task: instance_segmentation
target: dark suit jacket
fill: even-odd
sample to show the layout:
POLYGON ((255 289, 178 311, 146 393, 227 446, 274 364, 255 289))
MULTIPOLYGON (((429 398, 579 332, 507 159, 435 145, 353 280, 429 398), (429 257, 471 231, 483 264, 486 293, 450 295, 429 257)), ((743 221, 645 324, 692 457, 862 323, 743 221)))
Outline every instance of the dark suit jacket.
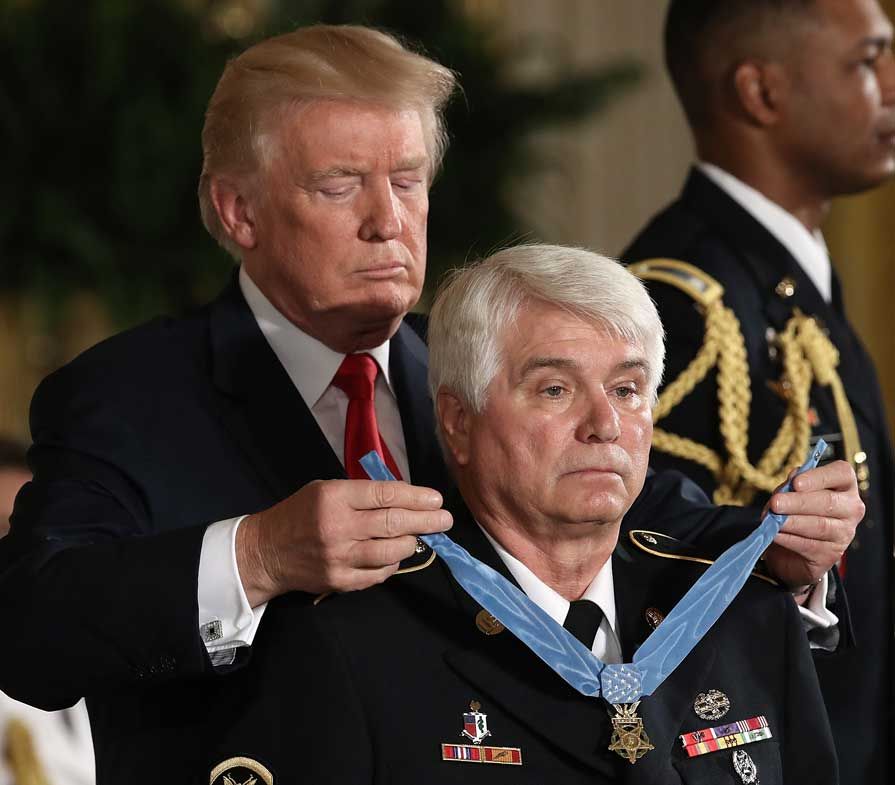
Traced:
MULTIPOLYGON (((45 380, 34 396, 31 419, 34 442, 30 457, 36 475, 17 500, 12 533, 0 543, 0 605, 4 618, 15 619, 15 639, 0 649, 0 690, 43 708, 60 708, 88 695, 101 783, 153 783, 191 768, 203 753, 195 738, 218 724, 207 708, 218 690, 229 688, 229 671, 240 670, 251 655, 244 649, 233 668, 213 670, 199 636, 196 586, 202 539, 207 523, 267 508, 312 480, 344 477, 342 467, 261 333, 234 281, 217 301, 185 318, 157 320, 100 344, 45 380)), ((431 402, 426 391, 427 350, 417 336, 404 325, 391 341, 391 373, 399 403, 413 482, 440 488, 447 481, 433 433, 431 402)), ((718 527, 719 514, 693 485, 671 472, 650 480, 629 516, 652 527, 715 538, 719 547, 743 535, 755 518, 733 510, 718 527)))
MULTIPOLYGON (((195 776, 200 783, 218 763, 241 755, 263 764, 279 783, 313 782, 317 785, 492 783, 738 783, 729 749, 688 759, 678 738, 679 734, 761 715, 767 717, 774 739, 743 746, 756 764, 761 784, 836 782, 836 767, 831 738, 808 649, 795 607, 789 595, 754 577, 684 663, 640 707, 646 732, 655 748, 633 765, 608 750, 611 729, 606 705, 600 700, 582 697, 507 631, 489 637, 478 631, 475 619, 480 607, 457 585, 440 559, 429 568, 391 580, 369 591, 332 597, 312 608, 285 597, 270 606, 249 667, 240 673, 217 713, 219 720, 206 769, 195 776), (461 735, 464 714, 473 700, 480 703, 491 734, 482 744, 521 749, 522 766, 442 761, 441 744, 470 744, 461 735), (722 721, 705 721, 693 712, 697 694, 717 688, 729 697, 732 706, 722 721), (307 646, 309 628, 316 644, 307 646)), ((644 612, 653 606, 666 614, 705 569, 705 564, 645 554, 623 536, 612 558, 617 610, 626 662, 651 631, 644 612)), ((505 567, 461 503, 455 506, 454 540, 512 581, 505 567)))
MULTIPOLYGON (((749 457, 755 463, 775 435, 784 414, 784 402, 766 383, 779 377, 780 370, 770 355, 766 334, 769 327, 780 332, 795 308, 817 317, 840 352, 839 371, 854 413, 870 469, 871 488, 865 496, 867 512, 848 555, 845 580, 857 647, 816 662, 839 750, 843 783, 886 782, 886 738, 892 738, 892 682, 893 502, 893 461, 886 420, 872 362, 845 318, 838 282, 834 279, 833 303, 827 304, 790 253, 740 205, 699 171, 693 170, 679 199, 654 218, 622 255, 627 263, 655 257, 676 258, 697 266, 719 281, 725 290, 724 301, 739 318, 747 349, 752 394, 749 457), (776 284, 787 275, 795 281, 795 295, 786 299, 775 293, 776 284)), ((695 355, 703 339, 703 323, 691 299, 677 289, 657 282, 648 282, 668 333, 667 381, 673 380, 695 355)), ((670 432, 688 436, 723 453, 718 424, 715 376, 713 372, 660 424, 670 432)), ((709 494, 715 488, 711 476, 695 464, 652 451, 651 462, 657 468, 677 468, 690 474, 709 494)), ((815 433, 839 432, 834 405, 827 390, 814 387, 811 401, 820 419, 815 433)))

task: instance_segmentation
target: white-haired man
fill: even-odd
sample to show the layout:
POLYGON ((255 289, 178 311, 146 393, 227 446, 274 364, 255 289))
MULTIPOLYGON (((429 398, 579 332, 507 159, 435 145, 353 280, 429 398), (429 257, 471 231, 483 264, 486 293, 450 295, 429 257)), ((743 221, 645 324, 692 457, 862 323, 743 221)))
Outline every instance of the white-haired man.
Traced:
MULTIPOLYGON (((208 765, 230 760, 234 776, 274 772, 279 781, 324 783, 581 782, 836 782, 836 760, 809 649, 791 596, 758 577, 751 578, 723 616, 652 695, 643 699, 627 729, 619 731, 604 700, 580 695, 466 594, 441 559, 365 592, 328 598, 313 608, 294 603, 271 609, 250 667, 256 675, 218 709, 232 719, 208 765), (303 644, 310 628, 317 645, 303 644), (299 703, 313 709, 289 713, 299 703), (269 722, 288 713, 289 722, 269 722)), ((633 532, 623 520, 645 481, 652 429, 651 406, 663 366, 663 331, 654 306, 639 281, 618 263, 587 251, 551 246, 524 246, 505 250, 454 276, 438 296, 430 318, 430 381, 444 453, 462 497, 453 499, 453 539, 518 586, 553 619, 555 634, 564 626, 605 663, 627 662, 705 568, 706 559, 656 532, 633 532)))
MULTIPOLYGON (((228 64, 209 104, 203 136, 202 214, 209 231, 242 262, 237 275, 217 301, 182 320, 158 320, 104 343, 45 380, 32 404, 34 479, 18 497, 10 536, 0 544, 0 609, 17 620, 16 645, 0 649, 0 689, 43 708, 65 707, 86 694, 94 730, 98 783, 154 783, 194 768, 204 759, 202 742, 223 719, 210 708, 215 692, 236 690, 257 630, 266 629, 265 602, 275 597, 303 603, 318 593, 365 588, 393 575, 408 557, 425 562, 414 535, 446 530, 451 520, 436 489, 448 481, 437 446, 426 384, 426 347, 401 320, 418 299, 424 276, 428 190, 446 144, 441 112, 455 84, 452 72, 370 28, 316 26, 262 41, 228 64), (359 478, 356 455, 376 448, 407 483, 373 483, 359 478)), ((779 544, 800 547, 803 558, 777 548, 777 573, 791 584, 812 582, 840 556, 860 515, 854 476, 833 468, 803 477, 800 492, 774 502, 800 512, 779 544)), ((655 479, 630 516, 700 532, 737 531, 736 525, 717 528, 718 510, 688 495, 679 476, 655 479)), ((755 523, 732 512, 734 523, 755 523)))

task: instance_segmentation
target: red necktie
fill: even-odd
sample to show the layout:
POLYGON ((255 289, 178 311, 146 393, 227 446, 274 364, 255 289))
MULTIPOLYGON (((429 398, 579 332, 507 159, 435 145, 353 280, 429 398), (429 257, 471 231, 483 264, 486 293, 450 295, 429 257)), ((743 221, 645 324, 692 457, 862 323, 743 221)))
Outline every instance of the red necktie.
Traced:
POLYGON ((403 479, 385 443, 379 434, 374 403, 374 386, 379 369, 375 360, 368 354, 352 354, 346 356, 331 383, 346 393, 349 399, 346 418, 344 444, 344 463, 349 479, 369 479, 359 462, 360 458, 372 450, 377 452, 397 479, 403 479))

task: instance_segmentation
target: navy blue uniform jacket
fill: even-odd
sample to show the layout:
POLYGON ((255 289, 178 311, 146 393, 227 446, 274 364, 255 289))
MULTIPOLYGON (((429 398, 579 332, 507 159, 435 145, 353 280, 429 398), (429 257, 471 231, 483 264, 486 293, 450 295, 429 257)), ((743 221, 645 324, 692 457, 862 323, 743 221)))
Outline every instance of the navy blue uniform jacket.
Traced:
MULTIPOLYGON (((749 458, 754 463, 772 441, 784 414, 784 401, 766 382, 779 378, 779 369, 769 353, 767 329, 781 331, 796 308, 817 318, 840 353, 839 373, 851 404, 870 471, 870 490, 863 496, 868 509, 847 556, 845 583, 855 644, 829 657, 819 656, 815 659, 839 752, 842 781, 848 785, 888 782, 894 772, 889 762, 895 742, 893 648, 893 546, 895 471, 887 423, 873 364, 845 318, 838 281, 834 274, 832 303, 827 304, 794 258, 758 221, 700 171, 693 170, 679 199, 654 218, 622 255, 627 263, 655 257, 675 258, 697 266, 720 282, 725 290, 724 301, 739 319, 748 357, 752 396, 749 442, 749 458), (795 294, 786 299, 775 293, 776 284, 787 275, 795 282, 795 294)), ((689 297, 666 284, 648 282, 667 332, 666 380, 673 380, 695 355, 703 340, 703 322, 689 297)), ((694 439, 723 453, 719 433, 714 372, 662 421, 662 428, 694 439)), ((839 432, 835 409, 829 391, 814 386, 810 398, 818 416, 818 434, 839 432)), ((715 488, 711 476, 694 463, 672 458, 654 449, 650 463, 657 468, 676 468, 689 474, 709 493, 715 488)))

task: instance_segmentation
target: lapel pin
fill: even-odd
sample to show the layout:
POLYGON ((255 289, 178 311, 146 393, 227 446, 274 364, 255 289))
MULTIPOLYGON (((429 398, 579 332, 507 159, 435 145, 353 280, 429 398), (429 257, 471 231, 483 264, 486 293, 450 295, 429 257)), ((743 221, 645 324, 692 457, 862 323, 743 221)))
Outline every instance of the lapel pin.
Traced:
POLYGON ((491 735, 487 721, 487 714, 480 712, 481 704, 477 701, 471 701, 470 706, 470 711, 463 713, 463 728, 460 735, 469 739, 473 744, 458 744, 442 743, 442 760, 475 763, 488 763, 510 765, 522 765, 521 748, 486 746, 481 745, 482 740, 491 735))
POLYGON ((655 607, 650 607, 645 610, 644 615, 647 622, 651 629, 655 630, 661 623, 664 619, 664 614, 655 607))
POLYGON ((427 552, 428 546, 421 538, 417 537, 416 539, 415 552, 417 554, 421 554, 427 552))
POLYGON ((505 626, 488 611, 482 609, 477 614, 475 620, 476 625, 480 632, 489 636, 497 635, 505 630, 505 626))
POLYGON ((730 708, 730 702, 728 697, 721 691, 712 689, 705 693, 699 693, 696 697, 693 708, 698 717, 705 720, 717 720, 724 716, 730 708))
POLYGON ((744 785, 758 785, 759 781, 757 767, 749 754, 742 750, 736 750, 733 754, 733 765, 736 772, 744 785))
POLYGON ((791 298, 796 293, 796 282, 791 276, 786 276, 778 282, 775 288, 775 292, 780 298, 785 299, 791 298))
POLYGON ((486 737, 492 735, 487 727, 487 715, 479 711, 481 704, 477 701, 470 702, 470 711, 463 714, 464 727, 460 734, 467 737, 475 744, 479 744, 486 737))

